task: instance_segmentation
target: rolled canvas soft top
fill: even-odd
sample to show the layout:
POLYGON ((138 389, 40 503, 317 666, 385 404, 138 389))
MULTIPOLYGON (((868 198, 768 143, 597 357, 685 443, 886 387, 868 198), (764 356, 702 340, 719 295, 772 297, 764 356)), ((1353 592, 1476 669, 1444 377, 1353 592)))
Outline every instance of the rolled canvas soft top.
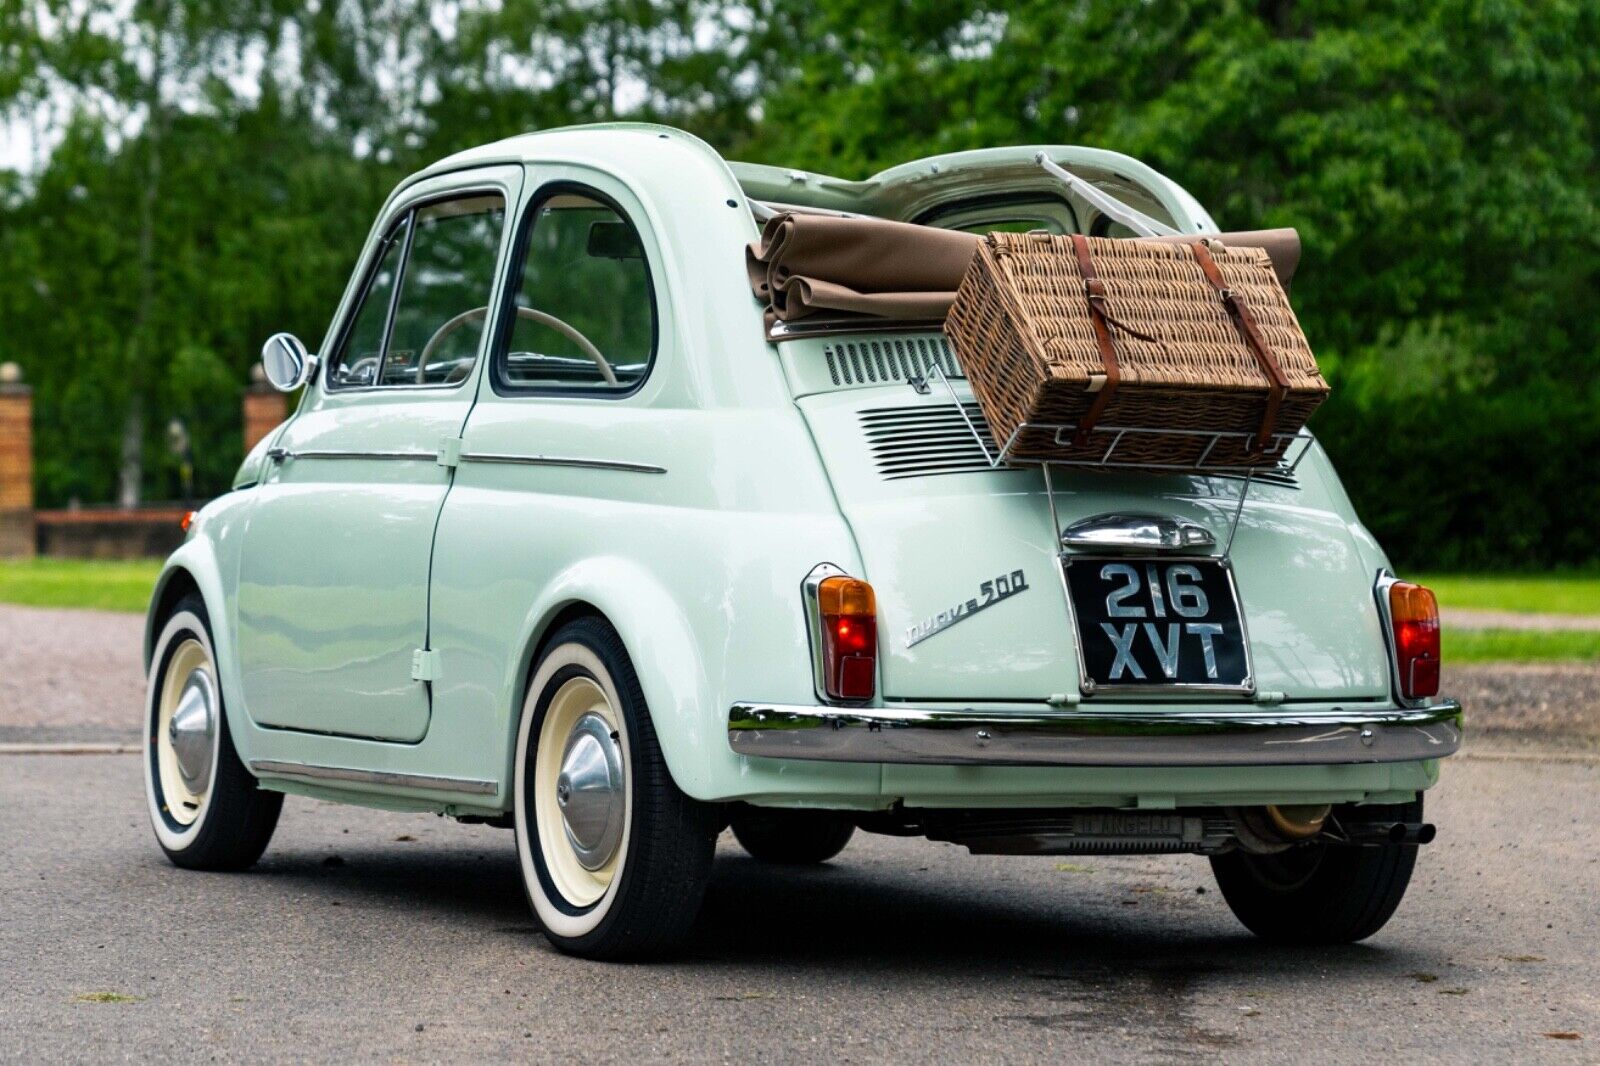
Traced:
MULTIPOLYGON (((747 247, 746 264, 752 291, 766 306, 767 326, 810 319, 846 322, 856 319, 942 324, 982 237, 969 233, 877 219, 790 212, 769 219, 759 241, 747 247)), ((1282 286, 1287 290, 1300 256, 1300 241, 1293 228, 1208 235, 1228 246, 1265 248, 1282 286)), ((1133 239, 1192 244, 1196 235, 1133 239)))
POLYGON ((768 328, 776 321, 790 322, 820 314, 874 317, 913 322, 941 322, 949 310, 961 280, 976 251, 979 238, 970 234, 884 220, 786 213, 769 220, 758 243, 749 245, 745 259, 753 293, 767 305, 768 328))

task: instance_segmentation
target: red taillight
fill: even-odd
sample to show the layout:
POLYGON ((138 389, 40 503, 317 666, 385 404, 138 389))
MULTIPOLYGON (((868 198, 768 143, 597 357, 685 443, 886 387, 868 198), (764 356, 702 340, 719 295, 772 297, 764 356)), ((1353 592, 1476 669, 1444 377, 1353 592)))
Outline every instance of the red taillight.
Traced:
POLYGON ((181 529, 186 533, 191 526, 196 515, 196 511, 187 511, 182 517, 180 523, 181 529))
POLYGON ((844 700, 866 700, 874 696, 876 668, 876 610, 874 593, 869 583, 849 577, 833 576, 824 579, 818 587, 818 604, 822 633, 822 661, 825 692, 830 698, 844 700))
POLYGON ((1419 699, 1437 694, 1440 686, 1440 622, 1435 594, 1426 587, 1406 582, 1394 582, 1388 589, 1390 615, 1401 695, 1408 699, 1419 699))

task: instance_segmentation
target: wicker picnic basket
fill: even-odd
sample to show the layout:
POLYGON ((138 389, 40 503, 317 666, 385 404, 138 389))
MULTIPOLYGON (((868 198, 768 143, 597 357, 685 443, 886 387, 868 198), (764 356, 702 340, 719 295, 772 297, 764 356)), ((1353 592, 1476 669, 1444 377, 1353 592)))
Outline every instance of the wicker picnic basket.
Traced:
POLYGON ((1202 241, 1183 243, 996 232, 986 236, 962 281, 945 326, 993 433, 1009 458, 1080 462, 1113 461, 1115 466, 1261 468, 1280 464, 1291 440, 1329 391, 1264 249, 1202 241))

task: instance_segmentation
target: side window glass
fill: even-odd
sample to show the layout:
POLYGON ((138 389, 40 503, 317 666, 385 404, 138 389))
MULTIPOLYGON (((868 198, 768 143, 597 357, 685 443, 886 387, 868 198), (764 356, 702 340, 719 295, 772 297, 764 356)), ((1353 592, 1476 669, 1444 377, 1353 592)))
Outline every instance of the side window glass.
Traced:
POLYGON ((498 373, 501 383, 516 388, 582 389, 592 391, 627 391, 644 380, 654 354, 656 325, 653 294, 642 242, 636 229, 626 217, 602 200, 564 191, 541 202, 525 231, 521 275, 514 290, 515 319, 498 373))
POLYGON ((329 372, 329 381, 334 386, 371 385, 376 382, 382 353, 392 294, 404 248, 409 217, 400 222, 389 234, 377 268, 372 275, 350 328, 329 372))
POLYGON ((504 200, 497 195, 481 195, 422 206, 414 212, 411 241, 389 341, 381 367, 379 385, 453 384, 466 379, 475 364, 484 330, 505 212, 504 200))

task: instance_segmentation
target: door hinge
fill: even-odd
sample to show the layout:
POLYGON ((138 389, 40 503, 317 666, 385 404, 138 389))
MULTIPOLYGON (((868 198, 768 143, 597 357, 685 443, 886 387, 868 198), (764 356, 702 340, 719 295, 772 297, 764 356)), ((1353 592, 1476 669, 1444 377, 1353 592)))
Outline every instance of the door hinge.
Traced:
POLYGON ((441 663, 441 654, 438 650, 430 649, 417 649, 413 654, 411 676, 414 681, 431 682, 437 680, 441 663))
POLYGON ((436 459, 438 465, 448 468, 454 468, 458 466, 461 458, 464 441, 459 437, 452 437, 448 438, 442 438, 436 459))

